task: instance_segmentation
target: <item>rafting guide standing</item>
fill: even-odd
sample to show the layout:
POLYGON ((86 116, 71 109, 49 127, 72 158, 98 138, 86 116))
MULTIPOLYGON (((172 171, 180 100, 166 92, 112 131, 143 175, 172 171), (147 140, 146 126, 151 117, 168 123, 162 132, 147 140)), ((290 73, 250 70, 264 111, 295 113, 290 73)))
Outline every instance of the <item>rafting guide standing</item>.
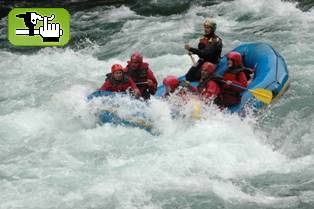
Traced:
POLYGON ((194 54, 198 55, 199 59, 196 64, 191 67, 185 76, 186 80, 189 81, 199 81, 201 77, 201 67, 203 63, 208 62, 215 64, 218 64, 219 61, 221 56, 222 48, 223 44, 222 43, 222 39, 218 36, 215 34, 216 28, 216 24, 214 21, 210 20, 205 20, 203 24, 204 29, 204 33, 203 37, 200 38, 199 43, 197 48, 193 48, 190 44, 185 44, 184 48, 187 50, 189 54, 194 54))

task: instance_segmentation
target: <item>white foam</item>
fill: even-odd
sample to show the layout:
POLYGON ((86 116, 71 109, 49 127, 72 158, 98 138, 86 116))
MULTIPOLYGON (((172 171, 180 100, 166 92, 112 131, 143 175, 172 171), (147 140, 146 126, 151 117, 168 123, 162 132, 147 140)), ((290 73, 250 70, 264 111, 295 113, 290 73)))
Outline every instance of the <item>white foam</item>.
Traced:
POLYGON ((72 17, 75 21, 80 23, 81 24, 85 24, 85 26, 92 22, 95 22, 95 20, 99 22, 103 22, 110 23, 115 22, 122 21, 128 18, 135 18, 140 16, 136 14, 136 13, 129 8, 123 5, 119 7, 110 7, 103 9, 97 8, 93 11, 80 11, 75 13, 72 17))
MULTIPOLYGON (((294 207, 298 202, 295 196, 281 197, 267 190, 275 183, 264 190, 258 186, 251 188, 253 192, 245 191, 246 184, 250 185, 249 181, 264 175, 293 175, 301 170, 306 172, 313 167, 312 142, 313 132, 303 130, 311 130, 312 118, 303 121, 299 112, 293 112, 289 114, 274 112, 275 117, 285 116, 285 121, 270 124, 270 131, 259 128, 259 122, 253 118, 241 119, 236 115, 231 115, 212 107, 207 108, 203 120, 190 122, 183 119, 175 120, 170 117, 170 107, 166 102, 153 99, 149 107, 143 108, 160 131, 160 135, 154 136, 141 129, 107 124, 98 126, 97 110, 103 107, 101 99, 92 103, 86 102, 86 96, 101 85, 112 64, 117 63, 124 65, 133 51, 141 51, 155 73, 160 83, 167 74, 183 75, 192 63, 183 48, 184 41, 196 45, 198 37, 202 32, 202 22, 209 16, 215 19, 218 24, 217 32, 223 35, 225 43, 224 51, 229 50, 239 43, 256 37, 277 44, 284 53, 292 72, 299 80, 293 80, 290 97, 285 97, 272 107, 271 111, 284 107, 286 103, 299 100, 303 94, 312 95, 306 91, 298 91, 303 88, 311 89, 311 60, 303 55, 312 53, 313 11, 303 12, 296 8, 294 3, 275 1, 259 1, 237 0, 206 7, 193 6, 187 13, 165 17, 146 17, 138 15, 125 6, 102 11, 88 12, 74 15, 74 22, 86 24, 94 18, 101 22, 120 22, 124 24, 120 32, 112 36, 111 40, 104 46, 91 43, 92 47, 75 50, 65 49, 47 48, 33 54, 21 55, 17 53, 1 52, 0 61, 1 76, 0 152, 1 156, 0 174, 2 178, 0 200, 2 208, 23 208, 45 207, 62 204, 69 208, 87 208, 113 206, 117 208, 161 208, 162 196, 173 197, 188 194, 214 195, 230 204, 253 203, 264 206, 275 207, 294 207), (267 27, 272 27, 279 22, 289 26, 284 31, 266 32, 254 30, 267 27), (100 61, 94 54, 115 50, 118 54, 100 61), (285 155, 300 153, 295 147, 301 147, 301 152, 306 151, 305 155, 292 160, 285 155), (287 139, 286 144, 278 149, 273 149, 276 139, 287 139), (236 18, 248 14, 253 16, 248 21, 241 21, 236 18), (298 64, 299 56, 309 64, 305 66, 298 64), (276 37, 290 41, 282 45, 276 37), (296 135, 286 133, 287 130, 298 131, 296 135), (243 28, 243 33, 236 31, 243 28), (283 38, 283 33, 289 36, 283 38)), ((136 105, 129 99, 120 99, 120 103, 127 106, 119 112, 126 115, 130 109, 137 111, 136 105)), ((301 192, 300 197, 302 201, 310 204, 313 194, 309 192, 301 192)), ((311 114, 310 110, 300 109, 305 114, 311 114)), ((193 106, 186 105, 187 111, 193 106)), ((164 201, 175 202, 172 198, 164 201)))

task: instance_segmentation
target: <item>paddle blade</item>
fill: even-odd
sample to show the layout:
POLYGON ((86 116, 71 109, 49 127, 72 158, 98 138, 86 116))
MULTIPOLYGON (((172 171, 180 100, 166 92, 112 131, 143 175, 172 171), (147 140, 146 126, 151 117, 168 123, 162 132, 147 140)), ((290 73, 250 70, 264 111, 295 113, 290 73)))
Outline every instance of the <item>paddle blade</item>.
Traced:
POLYGON ((196 119, 197 120, 201 119, 201 102, 196 102, 194 105, 193 113, 192 114, 192 118, 196 119))
POLYGON ((252 89, 254 90, 250 89, 249 91, 256 99, 261 101, 267 104, 270 104, 272 102, 273 96, 272 91, 265 89, 258 88, 256 89, 252 89))

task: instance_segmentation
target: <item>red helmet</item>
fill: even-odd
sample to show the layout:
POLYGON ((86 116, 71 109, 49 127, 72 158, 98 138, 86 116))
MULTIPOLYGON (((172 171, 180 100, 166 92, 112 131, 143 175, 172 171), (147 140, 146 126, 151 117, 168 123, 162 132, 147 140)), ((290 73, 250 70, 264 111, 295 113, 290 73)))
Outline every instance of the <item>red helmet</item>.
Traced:
POLYGON ((179 81, 176 76, 175 76, 170 75, 168 76, 167 77, 163 79, 163 84, 166 86, 171 87, 169 88, 174 89, 178 87, 179 85, 179 81))
POLYGON ((242 66, 242 57, 240 53, 239 52, 235 52, 233 51, 229 53, 228 52, 227 58, 233 61, 233 63, 235 67, 239 67, 242 66))
POLYGON ((143 61, 143 56, 138 52, 136 52, 132 54, 131 57, 131 61, 135 61, 135 60, 140 63, 144 62, 143 61))
POLYGON ((209 74, 213 74, 215 71, 216 67, 213 63, 207 62, 203 63, 203 64, 201 68, 202 70, 206 70, 209 74))
POLYGON ((114 64, 111 69, 111 72, 114 73, 119 71, 123 71, 123 67, 119 64, 114 64))

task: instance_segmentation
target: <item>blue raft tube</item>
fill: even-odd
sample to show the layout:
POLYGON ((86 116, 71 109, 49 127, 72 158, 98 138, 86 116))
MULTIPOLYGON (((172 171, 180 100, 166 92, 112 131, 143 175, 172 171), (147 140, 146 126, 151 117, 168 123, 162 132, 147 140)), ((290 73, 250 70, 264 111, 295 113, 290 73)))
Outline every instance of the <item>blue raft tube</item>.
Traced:
MULTIPOLYGON (((273 101, 279 98, 288 89, 289 85, 289 75, 286 63, 282 56, 277 52, 269 44, 263 43, 246 43, 239 46, 232 50, 238 52, 242 55, 243 61, 244 66, 246 67, 255 69, 255 73, 253 79, 248 86, 247 89, 255 89, 259 88, 266 89, 272 91, 273 95, 273 101)), ((267 105, 262 102, 258 100, 247 90, 241 93, 242 96, 240 104, 229 108, 230 112, 235 113, 241 113, 245 112, 246 107, 252 108, 255 110, 259 110, 265 107, 267 105)), ((227 68, 227 55, 224 55, 217 66, 216 75, 221 77, 227 68)), ((156 96, 160 97, 164 95, 165 89, 163 85, 159 86, 157 91, 156 96)), ((186 77, 182 76, 178 78, 183 81, 186 77)), ((194 87, 198 82, 193 82, 194 87)))
MULTIPOLYGON (((245 43, 232 50, 241 53, 243 60, 244 66, 255 69, 254 77, 246 89, 252 89, 260 88, 269 90, 273 92, 273 101, 282 96, 289 86, 289 76, 287 66, 283 57, 268 44, 264 43, 245 43)), ((142 117, 137 118, 136 114, 131 117, 125 118, 121 118, 113 112, 107 111, 102 111, 99 116, 101 123, 109 123, 134 127, 138 127, 146 130, 152 133, 153 127, 149 122, 142 119, 142 117)), ((243 116, 247 107, 251 108, 258 111, 267 105, 258 100, 247 90, 242 93, 242 96, 240 104, 230 108, 229 111, 233 113, 238 113, 243 116)), ((224 71, 227 69, 227 58, 226 55, 220 59, 216 72, 217 76, 222 76, 224 71)), ((114 96, 116 93, 105 91, 95 91, 86 98, 89 100, 98 97, 114 96)), ((157 90, 155 97, 161 97, 165 94, 165 89, 163 85, 160 85, 157 90)), ((192 82, 192 85, 197 86, 198 82, 192 82)), ((185 80, 185 76, 182 76, 178 79, 185 80)))

